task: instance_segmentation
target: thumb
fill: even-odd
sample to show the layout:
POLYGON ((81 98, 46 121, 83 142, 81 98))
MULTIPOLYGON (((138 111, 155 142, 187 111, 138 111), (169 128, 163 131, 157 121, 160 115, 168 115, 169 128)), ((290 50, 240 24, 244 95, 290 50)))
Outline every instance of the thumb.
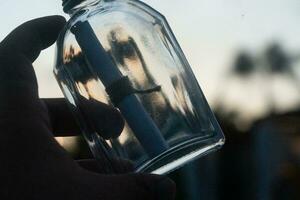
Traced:
POLYGON ((7 54, 11 53, 24 55, 32 63, 38 56, 42 50, 48 47, 53 44, 56 40, 58 36, 60 31, 65 24, 66 20, 61 16, 49 16, 45 17, 39 18, 26 22, 18 27, 14 30, 2 41, 0 46, 1 52, 7 54))
POLYGON ((21 25, 9 34, 0 44, 0 93, 4 94, 0 100, 0 110, 5 110, 9 111, 14 110, 22 110, 36 107, 38 99, 38 89, 36 77, 31 63, 36 59, 42 49, 44 49, 54 43, 58 36, 60 31, 65 24, 65 19, 60 16, 50 16, 31 20, 21 25))

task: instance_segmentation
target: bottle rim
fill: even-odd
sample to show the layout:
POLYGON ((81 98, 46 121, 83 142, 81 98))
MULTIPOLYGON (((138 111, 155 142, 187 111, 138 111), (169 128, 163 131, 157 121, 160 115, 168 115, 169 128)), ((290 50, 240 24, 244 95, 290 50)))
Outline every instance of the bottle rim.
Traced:
POLYGON ((100 1, 101 0, 62 0, 63 11, 66 13, 71 13, 74 8, 81 7, 80 5, 82 4, 82 7, 84 7, 91 4, 94 4, 100 1))
POLYGON ((62 0, 63 11, 66 13, 67 13, 73 8, 77 5, 83 2, 84 1, 86 0, 62 0))

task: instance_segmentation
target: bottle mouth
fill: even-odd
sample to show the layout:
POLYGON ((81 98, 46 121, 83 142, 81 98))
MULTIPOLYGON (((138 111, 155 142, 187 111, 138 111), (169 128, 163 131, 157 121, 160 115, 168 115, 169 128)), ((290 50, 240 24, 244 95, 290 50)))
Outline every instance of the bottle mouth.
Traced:
POLYGON ((63 11, 68 14, 72 13, 72 10, 82 7, 89 5, 91 5, 99 2, 101 0, 62 0, 63 11))
POLYGON ((68 13, 70 10, 84 1, 86 0, 62 0, 63 11, 66 13, 68 13))

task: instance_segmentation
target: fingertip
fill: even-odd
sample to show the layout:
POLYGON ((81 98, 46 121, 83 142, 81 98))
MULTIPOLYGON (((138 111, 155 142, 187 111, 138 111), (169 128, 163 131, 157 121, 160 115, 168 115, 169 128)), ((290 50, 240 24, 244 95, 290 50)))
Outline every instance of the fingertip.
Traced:
MULTIPOLYGON (((57 15, 51 15, 53 16, 49 16, 36 19, 35 20, 38 25, 39 23, 41 27, 39 31, 39 34, 41 38, 42 46, 41 48, 44 49, 48 47, 54 43, 57 39, 59 34, 63 28, 66 24, 66 20, 63 16, 57 15), (44 30, 43 28, 44 26, 44 30)), ((35 22, 30 22, 33 23, 35 22)))
POLYGON ((51 15, 53 16, 49 16, 55 18, 59 21, 64 24, 66 23, 66 20, 64 16, 60 15, 51 15))
MULTIPOLYGON (((113 108, 113 110, 111 112, 111 119, 113 120, 108 119, 108 123, 114 123, 109 127, 113 127, 111 131, 110 138, 115 138, 119 137, 121 133, 123 130, 125 123, 124 119, 121 114, 120 111, 115 108, 113 108)), ((108 129, 107 131, 109 131, 108 129)))
POLYGON ((100 108, 96 109, 92 116, 93 118, 93 123, 94 127, 99 134, 105 139, 117 138, 121 133, 124 127, 125 123, 123 118, 120 112, 115 108, 108 106, 105 105, 106 107, 104 112, 102 113, 103 112, 98 112, 96 111, 101 109, 103 110, 103 106, 100 108))
POLYGON ((60 15, 51 15, 53 16, 43 17, 45 18, 55 25, 60 30, 64 27, 67 21, 66 21, 65 17, 64 17, 60 15))
POLYGON ((83 112, 84 116, 86 119, 90 124, 94 130, 95 131, 105 139, 117 138, 121 133, 124 127, 125 123, 125 122, 121 114, 117 109, 113 107, 93 99, 87 100, 83 98, 81 98, 81 104, 83 108, 83 112))

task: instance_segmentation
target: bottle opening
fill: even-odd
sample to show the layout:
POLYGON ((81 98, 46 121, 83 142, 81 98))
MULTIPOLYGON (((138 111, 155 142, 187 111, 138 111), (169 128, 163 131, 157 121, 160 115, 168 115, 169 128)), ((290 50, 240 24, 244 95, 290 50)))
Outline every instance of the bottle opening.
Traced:
POLYGON ((63 11, 66 13, 71 14, 74 9, 76 10, 80 8, 84 7, 88 5, 94 4, 99 2, 101 0, 62 0, 63 11))

